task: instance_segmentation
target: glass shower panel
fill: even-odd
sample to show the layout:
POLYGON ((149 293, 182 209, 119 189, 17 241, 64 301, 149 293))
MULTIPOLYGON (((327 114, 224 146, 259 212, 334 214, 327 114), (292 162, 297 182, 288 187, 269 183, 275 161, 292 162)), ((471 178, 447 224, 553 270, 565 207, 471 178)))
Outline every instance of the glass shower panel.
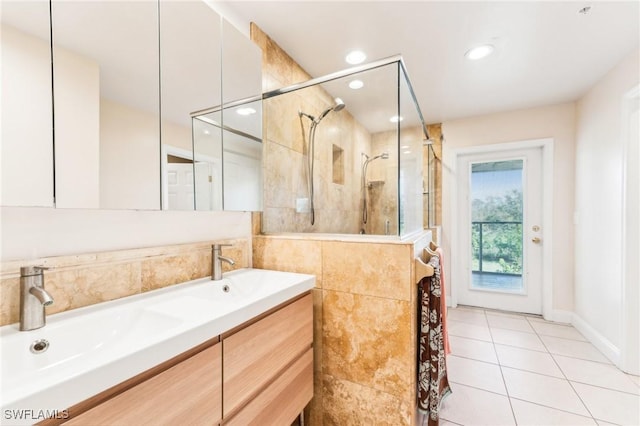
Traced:
POLYGON ((224 209, 240 211, 260 211, 263 207, 263 180, 262 159, 263 155, 262 132, 262 100, 258 100, 242 103, 224 109, 223 143, 224 173, 223 179, 224 209))
POLYGON ((355 232, 378 235, 398 235, 398 152, 397 147, 398 133, 397 124, 391 119, 398 114, 398 95, 397 91, 398 69, 394 63, 325 83, 323 87, 332 93, 338 93, 347 106, 351 128, 351 136, 360 135, 361 144, 353 144, 349 138, 344 139, 343 144, 351 152, 353 199, 357 201, 358 228, 355 232))
POLYGON ((389 120, 397 113, 397 64, 393 63, 266 98, 263 105, 267 118, 265 128, 265 180, 263 232, 299 232, 398 235, 398 208, 397 185, 398 174, 397 125, 389 120))
POLYGON ((400 235, 403 236, 423 229, 423 207, 422 203, 423 183, 423 151, 422 144, 425 139, 424 124, 404 68, 398 62, 399 74, 399 112, 396 118, 398 128, 399 184, 400 211, 399 218, 400 235))
POLYGON ((298 232, 308 233, 367 234, 398 237, 421 230, 423 225, 422 198, 423 141, 425 137, 425 126, 401 60, 397 57, 374 62, 266 93, 262 96, 265 119, 264 150, 264 206, 262 229, 264 233, 298 232))

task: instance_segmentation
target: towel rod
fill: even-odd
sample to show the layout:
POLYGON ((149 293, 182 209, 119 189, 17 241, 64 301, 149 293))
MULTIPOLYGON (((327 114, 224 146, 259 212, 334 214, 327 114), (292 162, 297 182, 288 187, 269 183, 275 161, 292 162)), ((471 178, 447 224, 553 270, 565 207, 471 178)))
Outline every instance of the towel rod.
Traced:
POLYGON ((426 264, 419 256, 414 259, 415 267, 415 271, 416 283, 419 283, 423 278, 433 276, 434 274, 434 268, 430 265, 426 264))

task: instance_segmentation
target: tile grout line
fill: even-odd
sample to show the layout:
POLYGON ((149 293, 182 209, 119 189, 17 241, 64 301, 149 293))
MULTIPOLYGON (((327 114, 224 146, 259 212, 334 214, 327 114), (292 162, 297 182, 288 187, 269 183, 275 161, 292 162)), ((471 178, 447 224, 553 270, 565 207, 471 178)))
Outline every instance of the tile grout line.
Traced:
MULTIPOLYGON (((612 422, 582 414, 580 414, 560 408, 554 407, 536 402, 528 400, 518 397, 508 396, 509 399, 523 402, 557 411, 563 412, 569 414, 597 421, 599 420, 611 424, 618 425, 612 422)), ((499 396, 504 397, 508 395, 503 394, 490 390, 467 384, 454 381, 449 382, 458 385, 499 396)), ((450 422, 450 420, 444 419, 450 422)))
MULTIPOLYGON (((538 333, 536 330, 535 334, 543 344, 546 350, 546 352, 552 355, 556 355, 585 361, 595 362, 601 364, 607 365, 611 365, 616 366, 609 361, 601 361, 585 358, 581 358, 576 356, 557 353, 550 351, 547 346, 544 342, 543 337, 547 337, 555 339, 567 340, 573 342, 577 342, 589 344, 592 346, 591 342, 584 340, 571 339, 563 337, 554 336, 538 333)), ((594 347, 599 353, 602 353, 598 349, 594 347)))
MULTIPOLYGON (((497 343, 499 345, 515 348, 519 349, 523 349, 535 352, 542 353, 550 353, 547 351, 542 351, 534 349, 528 348, 523 348, 525 347, 512 345, 505 343, 497 343)), ((449 333, 450 336, 454 336, 458 338, 462 338, 477 341, 488 343, 494 343, 496 342, 484 340, 463 336, 461 336, 449 333)), ((580 358, 575 358, 578 359, 580 358)), ((596 362, 598 361, 593 361, 596 362)))
POLYGON ((589 414, 594 421, 598 424, 598 423, 593 414, 584 401, 564 372, 561 367, 553 356, 553 355, 549 350, 547 346, 543 340, 536 331, 536 334, 547 351, 551 356, 554 363, 558 368, 566 381, 574 392, 589 414))
POLYGON ((557 411, 558 411, 587 419, 591 419, 597 422, 597 421, 598 420, 593 417, 587 416, 580 414, 578 414, 574 412, 568 411, 564 409, 553 407, 536 402, 527 400, 521 398, 513 397, 509 397, 514 400, 523 402, 542 407, 557 411))
POLYGON ((459 382, 455 381, 450 381, 450 383, 454 383, 454 384, 474 389, 476 390, 485 392, 504 397, 509 397, 505 394, 499 393, 492 390, 490 390, 476 386, 459 382))
POLYGON ((498 361, 498 366, 505 390, 507 398, 511 411, 512 417, 514 421, 514 425, 518 426, 518 423, 513 406, 511 399, 502 368, 495 344, 487 316, 486 310, 482 312, 484 312, 485 318, 491 339, 491 341, 496 358, 498 361))

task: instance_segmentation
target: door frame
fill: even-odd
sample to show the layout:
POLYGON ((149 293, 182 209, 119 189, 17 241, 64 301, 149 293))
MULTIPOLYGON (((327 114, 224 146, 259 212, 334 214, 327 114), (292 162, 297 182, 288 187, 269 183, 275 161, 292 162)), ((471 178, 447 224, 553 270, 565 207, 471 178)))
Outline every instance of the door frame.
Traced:
MULTIPOLYGON (((168 176, 167 171, 168 157, 169 155, 186 159, 194 162, 199 161, 207 162, 216 165, 220 165, 220 160, 210 156, 198 153, 197 152, 194 159, 193 151, 166 144, 161 144, 161 183, 162 187, 161 194, 162 195, 161 210, 168 210, 168 176)), ((195 180, 194 182, 194 192, 195 190, 195 180)), ((195 169, 194 171, 194 180, 195 178, 195 169)), ((194 205, 194 211, 196 210, 194 205)))
MULTIPOLYGON (((450 249, 451 267, 450 271, 451 277, 451 307, 457 307, 457 283, 461 282, 462 272, 465 268, 461 261, 461 257, 456 254, 463 249, 458 224, 458 197, 459 193, 457 183, 461 180, 457 166, 459 157, 464 155, 489 153, 499 151, 538 148, 542 148, 542 193, 543 201, 541 237, 545 243, 542 248, 542 316, 548 320, 553 320, 553 259, 552 255, 553 241, 553 156, 554 140, 550 138, 520 141, 461 148, 452 150, 449 163, 453 177, 450 181, 448 190, 450 194, 451 212, 451 245, 450 249)), ((466 174, 463 179, 467 179, 466 174)))

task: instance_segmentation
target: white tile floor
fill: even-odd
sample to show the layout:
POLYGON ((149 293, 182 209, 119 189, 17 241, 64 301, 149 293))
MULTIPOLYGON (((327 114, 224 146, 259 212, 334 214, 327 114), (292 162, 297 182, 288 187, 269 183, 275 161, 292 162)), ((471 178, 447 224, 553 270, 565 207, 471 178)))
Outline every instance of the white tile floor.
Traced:
POLYGON ((540 426, 563 425, 640 425, 640 378, 622 373, 573 327, 544 321, 538 317, 505 313, 468 307, 448 309, 449 334, 452 352, 447 358, 448 376, 453 393, 443 401, 440 417, 442 426, 463 425, 468 426, 535 425, 540 426))

